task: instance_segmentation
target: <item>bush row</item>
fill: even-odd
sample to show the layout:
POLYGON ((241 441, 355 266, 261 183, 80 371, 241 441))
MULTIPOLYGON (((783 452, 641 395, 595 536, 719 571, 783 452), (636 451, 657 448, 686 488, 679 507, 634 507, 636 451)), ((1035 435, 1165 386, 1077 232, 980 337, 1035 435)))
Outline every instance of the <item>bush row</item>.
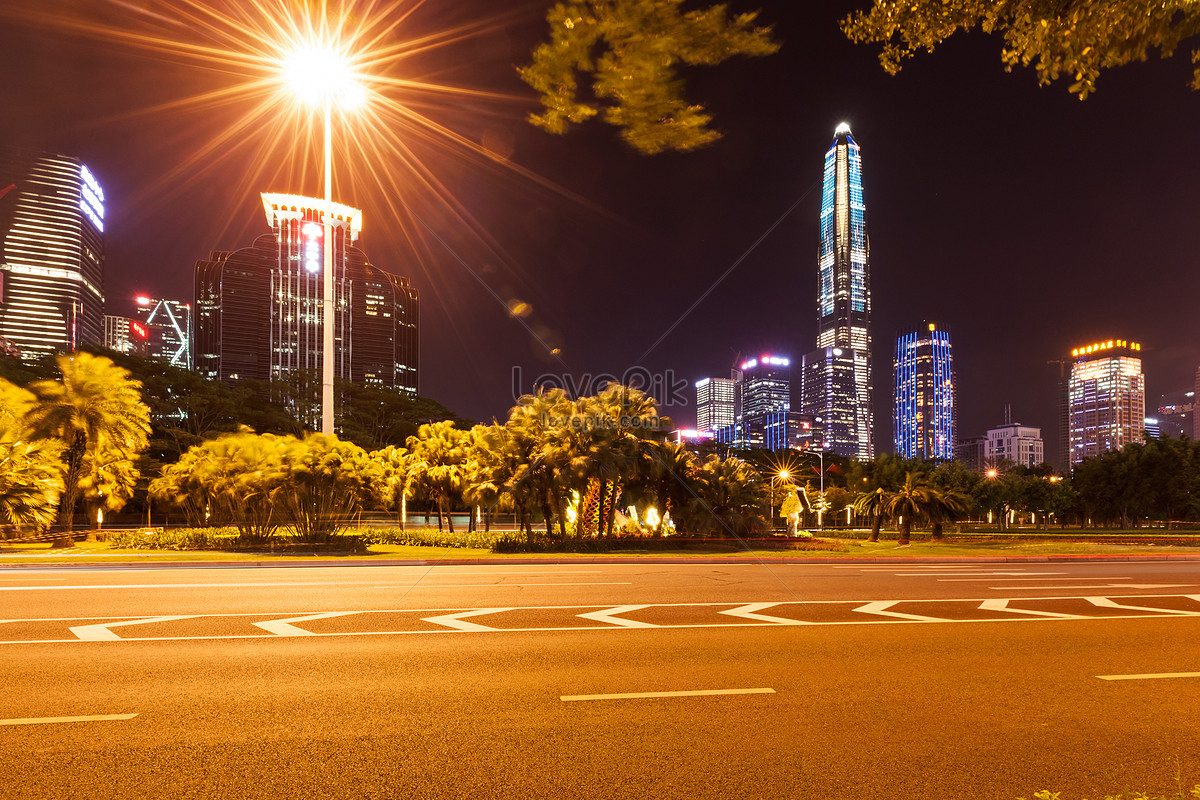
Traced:
POLYGON ((309 552, 317 549, 334 552, 366 552, 367 544, 361 537, 351 534, 322 536, 319 542, 309 541, 286 528, 265 538, 241 536, 235 528, 181 528, 175 529, 124 530, 111 532, 106 539, 111 549, 186 551, 278 551, 295 550, 309 552))

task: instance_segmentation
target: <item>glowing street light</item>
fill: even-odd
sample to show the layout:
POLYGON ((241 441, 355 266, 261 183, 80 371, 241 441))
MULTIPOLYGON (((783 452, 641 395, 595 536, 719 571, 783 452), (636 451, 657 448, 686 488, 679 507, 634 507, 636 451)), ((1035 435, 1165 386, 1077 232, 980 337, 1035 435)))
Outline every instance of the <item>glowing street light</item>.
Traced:
POLYGON ((303 102, 322 108, 324 128, 324 189, 325 211, 323 252, 324 260, 322 315, 322 369, 321 432, 328 434, 334 433, 334 288, 332 170, 332 111, 335 104, 342 110, 350 110, 365 104, 367 95, 346 55, 327 43, 317 40, 300 45, 281 59, 280 71, 290 93, 303 102))

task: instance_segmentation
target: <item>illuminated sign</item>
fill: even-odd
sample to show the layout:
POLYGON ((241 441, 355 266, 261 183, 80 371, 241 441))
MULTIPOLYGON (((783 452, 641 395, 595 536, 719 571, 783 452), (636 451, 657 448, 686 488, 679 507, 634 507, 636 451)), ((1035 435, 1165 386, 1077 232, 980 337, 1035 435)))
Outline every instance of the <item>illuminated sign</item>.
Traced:
POLYGON ((131 335, 137 338, 144 339, 148 338, 148 329, 142 324, 135 320, 130 320, 129 330, 131 335))
POLYGON ((1141 344, 1134 342, 1130 342, 1126 340, 1115 339, 1096 343, 1090 345, 1074 348, 1071 352, 1072 357, 1080 357, 1116 348, 1126 348, 1131 351, 1141 351, 1141 344))
POLYGON ((790 362, 788 358, 777 357, 768 355, 764 355, 759 359, 752 359, 741 364, 741 369, 744 370, 752 369, 759 365, 789 366, 790 362))
POLYGON ((151 304, 151 298, 144 296, 137 296, 135 299, 137 304, 140 306, 146 306, 151 304))
POLYGON ((100 232, 104 231, 103 221, 104 217, 104 194, 98 182, 87 167, 81 165, 80 172, 83 182, 81 190, 80 208, 100 232))
POLYGON ((681 439, 694 441, 704 439, 711 439, 715 437, 715 432, 711 431, 700 431, 693 429, 680 429, 678 432, 681 439))
POLYGON ((321 248, 319 240, 323 233, 323 227, 315 223, 309 222, 301 229, 307 239, 304 251, 305 266, 309 272, 316 273, 321 270, 321 248))

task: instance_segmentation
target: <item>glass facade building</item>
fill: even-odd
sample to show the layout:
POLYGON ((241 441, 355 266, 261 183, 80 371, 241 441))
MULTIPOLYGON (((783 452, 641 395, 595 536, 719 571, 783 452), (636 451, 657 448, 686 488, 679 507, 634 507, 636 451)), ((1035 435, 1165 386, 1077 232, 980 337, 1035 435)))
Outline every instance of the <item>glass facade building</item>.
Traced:
POLYGON ((0 190, 13 185, 0 201, 0 336, 27 356, 57 351, 72 351, 82 344, 104 345, 104 246, 105 200, 103 189, 91 171, 75 157, 2 147, 0 151, 0 190))
POLYGON ((1145 381, 1141 371, 1140 344, 1119 339, 1096 343, 1072 350, 1073 363, 1069 385, 1069 437, 1070 461, 1072 465, 1111 450, 1121 450, 1127 443, 1143 441, 1143 425, 1145 417, 1145 381))
POLYGON ((874 455, 872 395, 873 391, 870 315, 869 250, 862 182, 861 149, 844 123, 835 130, 835 138, 825 156, 820 224, 821 238, 818 251, 818 319, 816 349, 804 357, 802 369, 802 412, 824 418, 824 448, 846 457, 870 460, 874 455))
POLYGON ((895 361, 894 445, 896 454, 904 458, 952 460, 955 456, 957 425, 957 411, 951 338, 949 330, 934 323, 924 322, 918 326, 904 331, 897 338, 895 361))
MULTIPOLYGON (((322 200, 282 194, 262 194, 264 209, 272 232, 258 237, 251 247, 229 252, 215 250, 209 260, 197 262, 193 357, 196 370, 205 376, 231 382, 249 379, 268 381, 285 379, 302 370, 319 376, 322 362, 322 288, 324 216, 322 200)), ((417 292, 406 279, 386 272, 370 263, 362 250, 354 246, 361 228, 361 211, 340 205, 334 205, 334 310, 335 378, 395 388, 411 393, 418 392, 419 300, 417 292)))
POLYGON ((733 424, 736 420, 736 409, 738 382, 736 378, 704 378, 695 382, 697 401, 696 411, 697 421, 696 430, 703 432, 710 432, 727 425, 733 424))
POLYGON ((144 325, 147 333, 146 353, 149 357, 164 360, 175 366, 187 369, 192 369, 191 338, 191 304, 175 300, 156 299, 142 296, 136 298, 138 320, 144 325))

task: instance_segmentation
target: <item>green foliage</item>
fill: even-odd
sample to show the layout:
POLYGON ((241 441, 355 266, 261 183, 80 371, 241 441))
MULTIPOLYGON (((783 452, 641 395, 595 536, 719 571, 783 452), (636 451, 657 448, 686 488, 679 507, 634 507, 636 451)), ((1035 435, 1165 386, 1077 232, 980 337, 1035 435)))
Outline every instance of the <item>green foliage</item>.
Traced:
POLYGON ((379 468, 361 447, 325 434, 310 434, 301 440, 285 436, 281 480, 274 494, 274 501, 304 541, 324 541, 350 521, 370 496, 371 488, 378 478, 379 468))
POLYGON ((735 55, 761 56, 775 53, 780 46, 771 39, 771 28, 755 26, 756 13, 744 13, 729 18, 725 4, 681 12, 682 0, 577 0, 555 4, 547 14, 551 37, 534 51, 532 64, 519 70, 523 80, 538 92, 544 111, 530 116, 531 123, 551 133, 564 134, 570 125, 601 114, 605 121, 620 128, 622 138, 641 153, 652 154, 671 149, 686 152, 714 141, 720 134, 708 127, 711 119, 703 107, 686 101, 680 67, 696 65, 715 65, 735 55), (579 76, 591 80, 591 102, 579 98, 579 76))
MULTIPOLYGON (((841 22, 843 32, 854 42, 881 45, 880 62, 891 75, 899 71, 903 62, 921 50, 930 51, 959 31, 979 30, 1001 35, 1005 44, 1000 56, 1008 71, 1017 65, 1034 66, 1040 84, 1046 85, 1066 75, 1072 82, 1068 90, 1083 99, 1093 91, 1101 71, 1148 59, 1154 50, 1164 58, 1171 57, 1182 43, 1200 34, 1200 6, 1193 0, 1028 0, 1019 3, 976 0, 875 0, 872 8, 852 14, 841 22)), ((1192 89, 1200 89, 1200 65, 1193 70, 1192 89)), ((1200 50, 1192 51, 1192 62, 1200 62, 1200 50)))
MULTIPOLYGON (((1116 795, 1105 795, 1104 800, 1186 800, 1186 798, 1194 798, 1200 800, 1200 785, 1196 785, 1185 795, 1182 790, 1175 794, 1169 796, 1165 795, 1151 795, 1145 792, 1120 793, 1116 795)), ((1054 792, 1047 790, 1042 790, 1034 793, 1033 800, 1062 800, 1061 792, 1054 792)), ((1017 800, 1025 800, 1024 797, 1017 800)))
MULTIPOLYGON (((182 528, 177 529, 128 530, 115 531, 108 537, 108 546, 113 549, 184 551, 276 551, 311 547, 315 543, 290 531, 278 531, 263 540, 249 540, 234 528, 182 528)), ((366 553, 367 542, 357 534, 345 535, 330 535, 319 543, 324 551, 344 553, 366 553)))
POLYGON ((147 446, 150 431, 149 410, 142 399, 141 384, 132 378, 129 372, 105 357, 83 352, 56 357, 60 378, 34 381, 28 388, 38 400, 26 417, 33 437, 63 441, 63 491, 59 508, 59 521, 67 530, 71 529, 77 500, 82 495, 93 508, 120 509, 131 494, 139 474, 135 461, 147 446))
POLYGON ((433 529, 424 528, 403 530, 395 527, 356 528, 355 535, 368 545, 418 546, 423 547, 483 549, 493 549, 498 540, 516 535, 510 532, 490 532, 470 531, 454 533, 433 529))

